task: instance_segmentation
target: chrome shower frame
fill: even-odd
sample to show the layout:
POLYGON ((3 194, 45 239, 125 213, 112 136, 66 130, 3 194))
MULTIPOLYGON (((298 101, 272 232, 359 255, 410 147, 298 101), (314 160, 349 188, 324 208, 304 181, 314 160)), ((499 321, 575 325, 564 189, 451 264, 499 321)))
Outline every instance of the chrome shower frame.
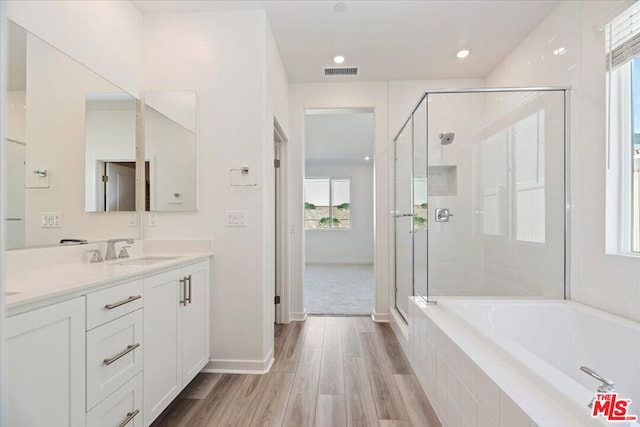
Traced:
MULTIPOLYGON (((538 87, 510 87, 488 88, 448 89, 431 90, 425 91, 413 108, 393 139, 394 147, 394 158, 397 157, 396 147, 398 139, 411 120, 423 101, 427 98, 427 102, 425 102, 427 119, 429 116, 429 109, 428 96, 438 94, 492 93, 509 92, 562 92, 564 105, 564 235, 564 272, 563 295, 565 300, 570 298, 571 270, 571 217, 572 213, 571 196, 571 172, 570 109, 570 96, 571 86, 542 86, 538 87)), ((394 244, 394 273, 396 294, 397 299, 397 248, 394 244)), ((429 299, 429 282, 427 273, 427 296, 417 296, 427 303, 434 303, 437 301, 429 299)), ((395 190, 395 183, 397 175, 394 165, 394 212, 396 208, 397 198, 395 190)), ((394 222, 394 243, 398 244, 395 234, 395 220, 394 222)), ((415 276, 412 288, 415 297, 415 276)), ((427 254, 430 252, 427 238, 427 254)), ((412 164, 412 177, 414 174, 414 169, 412 164)), ((427 133, 429 124, 427 120, 427 133)))

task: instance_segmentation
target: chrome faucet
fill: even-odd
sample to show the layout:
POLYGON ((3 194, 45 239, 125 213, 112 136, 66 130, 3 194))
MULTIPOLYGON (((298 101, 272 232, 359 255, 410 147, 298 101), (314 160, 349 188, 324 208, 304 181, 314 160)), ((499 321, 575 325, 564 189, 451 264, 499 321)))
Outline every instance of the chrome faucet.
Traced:
POLYGON ((104 259, 105 261, 117 259, 115 251, 115 243, 121 242, 125 242, 128 244, 133 244, 134 242, 132 238, 121 238, 117 239, 109 239, 107 242, 107 248, 106 253, 104 259))
MULTIPOLYGON (((597 390, 597 393, 615 393, 615 383, 599 374, 593 370, 585 366, 581 366, 579 369, 589 375, 595 379, 601 382, 601 383, 597 390)), ((588 405, 589 408, 592 408, 596 398, 595 396, 588 405)))

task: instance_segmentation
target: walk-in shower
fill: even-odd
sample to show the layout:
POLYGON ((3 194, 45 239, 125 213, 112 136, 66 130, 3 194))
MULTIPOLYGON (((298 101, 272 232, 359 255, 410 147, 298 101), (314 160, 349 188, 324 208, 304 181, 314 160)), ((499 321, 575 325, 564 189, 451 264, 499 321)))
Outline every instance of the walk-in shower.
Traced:
POLYGON ((421 99, 395 138, 394 199, 396 308, 407 318, 408 297, 415 295, 431 301, 444 297, 532 297, 565 298, 568 220, 567 216, 566 141, 568 90, 564 88, 539 88, 491 89, 477 89, 428 91, 421 99))

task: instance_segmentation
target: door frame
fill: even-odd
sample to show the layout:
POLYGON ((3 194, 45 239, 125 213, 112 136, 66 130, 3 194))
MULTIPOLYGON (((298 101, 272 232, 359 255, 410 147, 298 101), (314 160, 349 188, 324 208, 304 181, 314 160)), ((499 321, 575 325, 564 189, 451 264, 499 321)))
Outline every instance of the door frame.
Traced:
POLYGON ((289 218, 289 148, 287 136, 274 116, 273 120, 274 134, 274 160, 279 159, 280 163, 278 168, 274 168, 274 179, 275 183, 274 190, 275 195, 274 204, 275 257, 274 286, 274 323, 290 323, 289 309, 290 305, 289 297, 290 293, 289 284, 289 231, 290 227, 289 218), (280 296, 280 304, 275 304, 275 296, 280 296))

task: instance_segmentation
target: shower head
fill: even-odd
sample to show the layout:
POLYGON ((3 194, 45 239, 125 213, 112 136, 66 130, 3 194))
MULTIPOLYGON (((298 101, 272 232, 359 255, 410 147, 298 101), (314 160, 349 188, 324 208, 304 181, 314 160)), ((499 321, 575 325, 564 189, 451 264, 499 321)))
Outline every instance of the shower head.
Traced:
POLYGON ((442 145, 447 145, 452 144, 453 141, 455 137, 455 133, 451 132, 447 132, 449 133, 441 133, 439 136, 442 145))

